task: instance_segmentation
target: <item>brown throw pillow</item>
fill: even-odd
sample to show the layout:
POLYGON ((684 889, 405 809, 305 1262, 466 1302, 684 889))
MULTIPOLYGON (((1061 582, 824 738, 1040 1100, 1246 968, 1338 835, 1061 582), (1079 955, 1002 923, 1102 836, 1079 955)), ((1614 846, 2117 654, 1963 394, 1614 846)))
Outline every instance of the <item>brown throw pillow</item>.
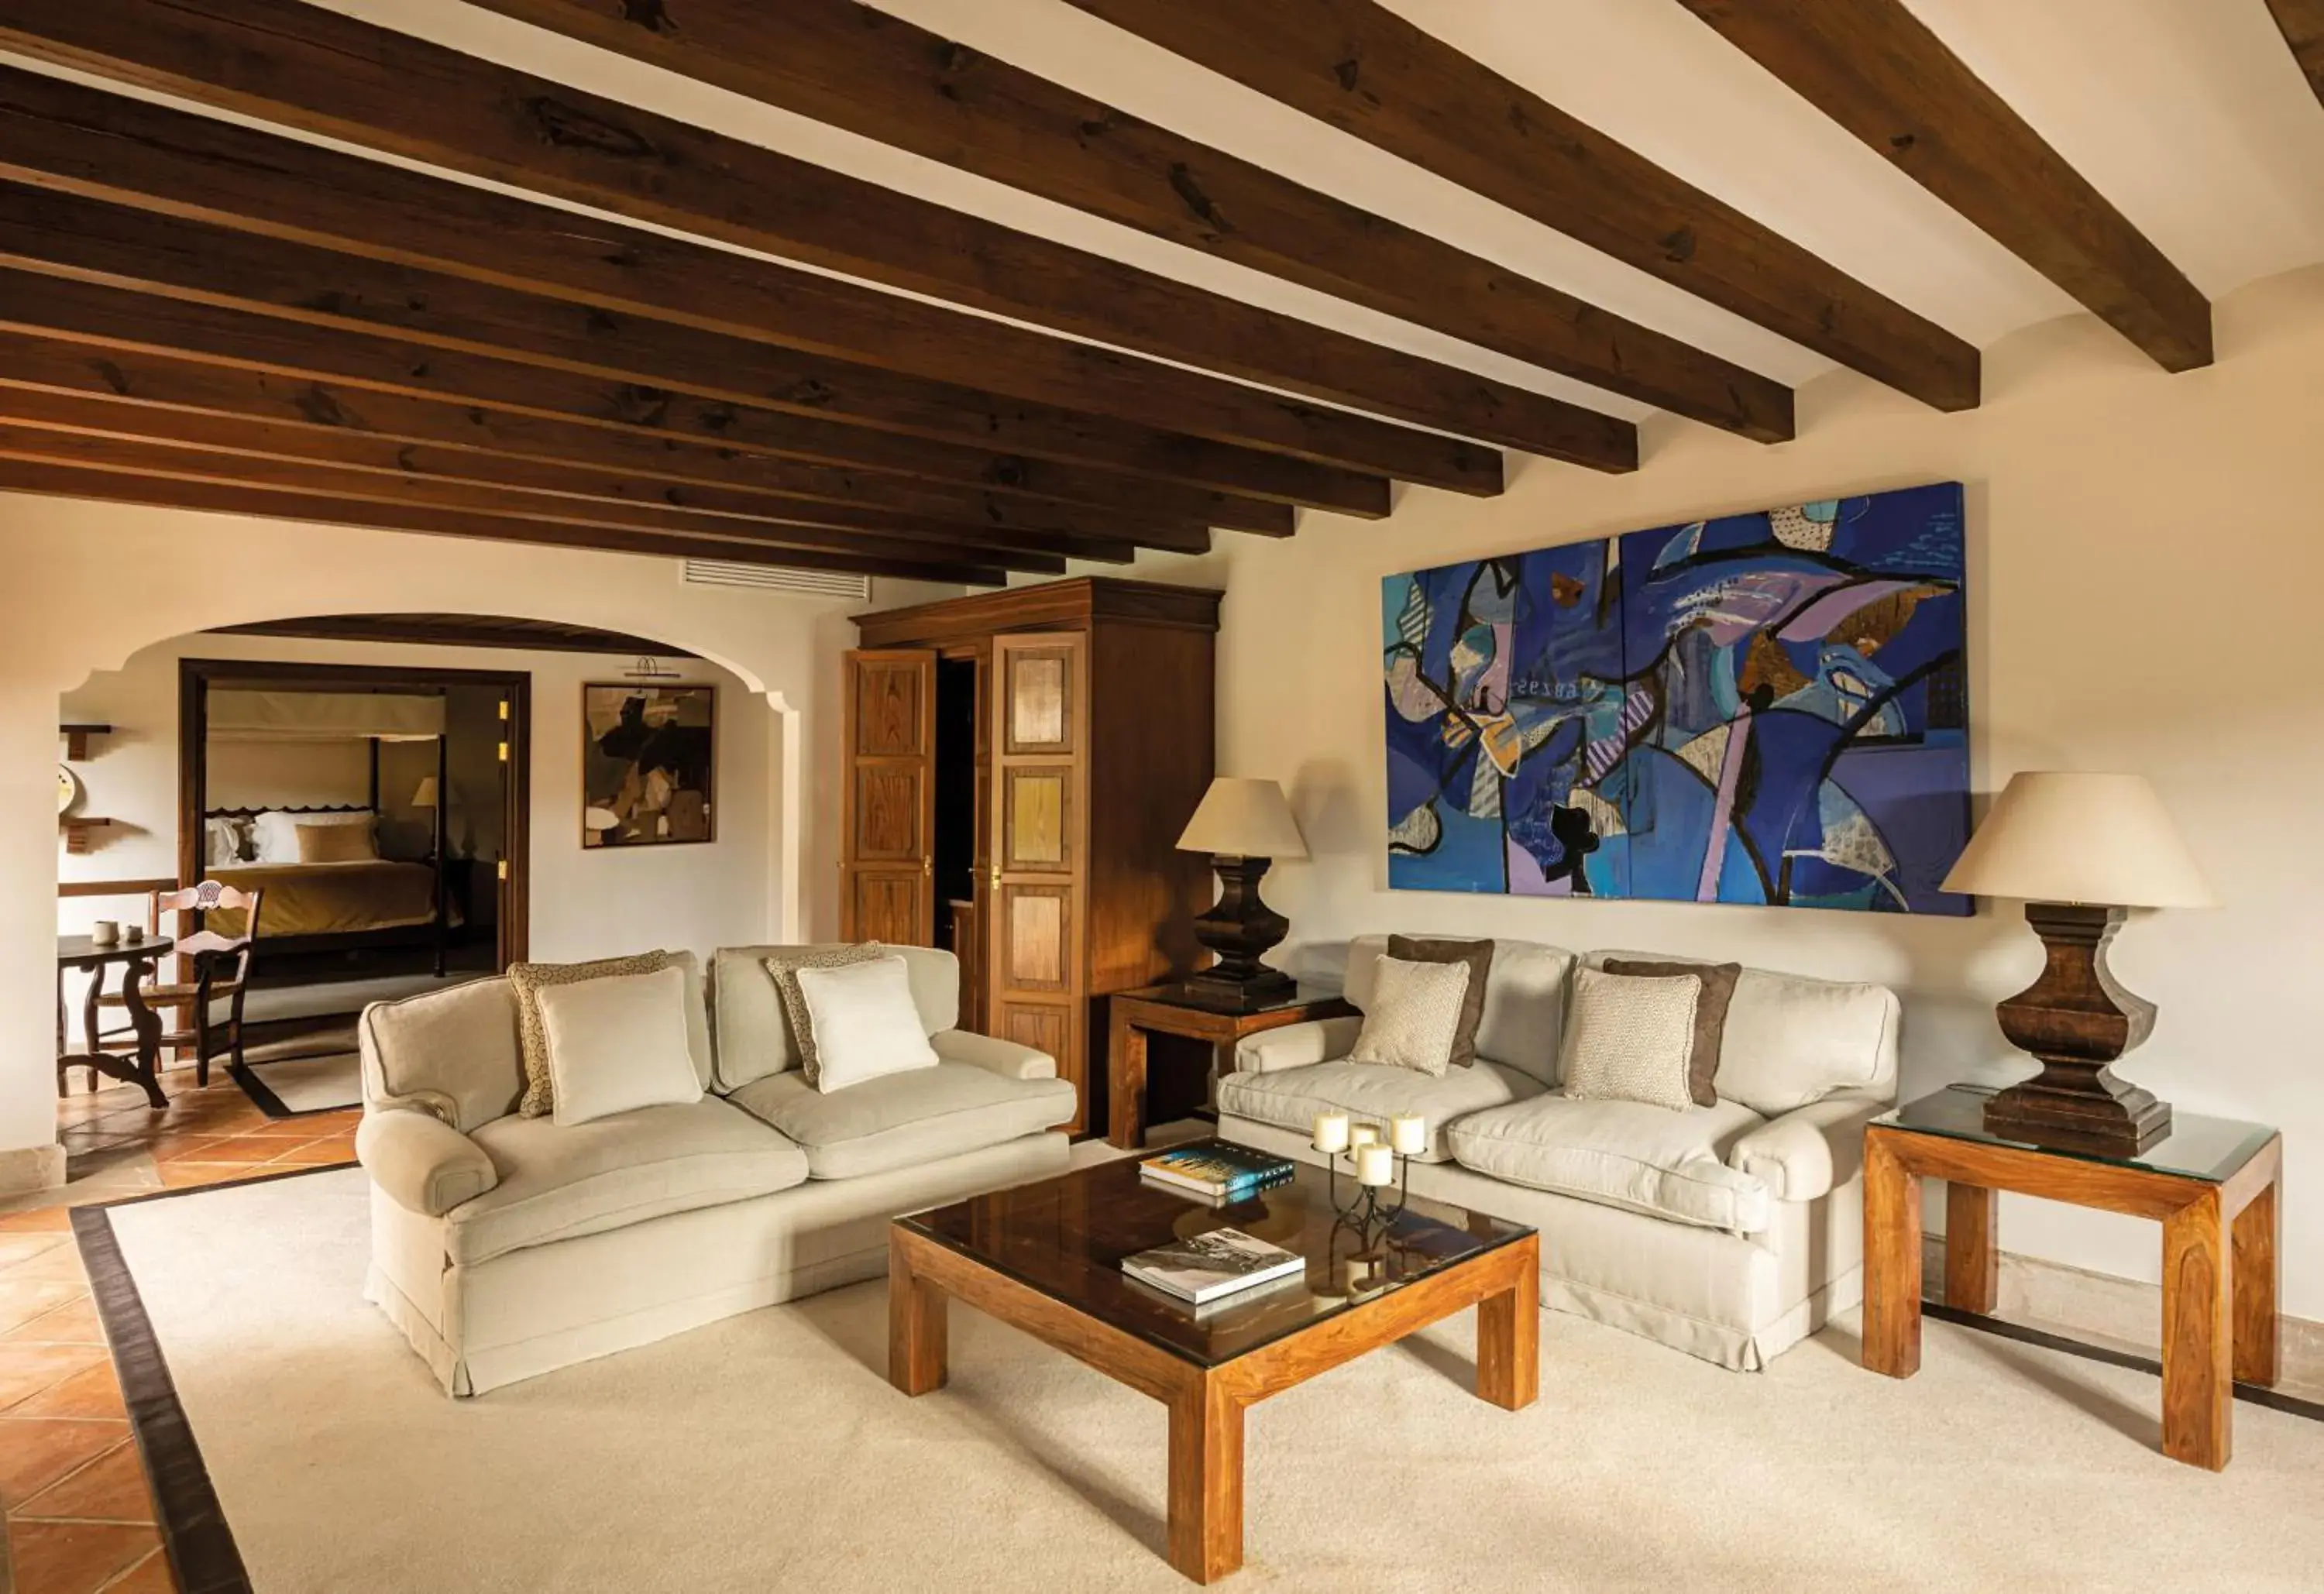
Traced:
POLYGON ((506 973, 518 1007, 520 1043, 527 1085, 518 1110, 526 1117, 549 1116, 554 1107, 554 1089, 549 1064, 548 1037, 537 992, 542 986, 571 984, 605 977, 654 973, 673 965, 669 953, 659 950, 625 957, 576 963, 519 963, 511 964, 506 973))
POLYGON ((337 825, 299 825, 294 827, 300 862, 308 863, 369 861, 379 856, 369 824, 341 824, 337 825))
POLYGON ((1466 963, 1471 972, 1454 1037, 1448 1066, 1470 1066, 1476 1061, 1475 1038, 1480 1022, 1493 954, 1491 940, 1432 938, 1390 935, 1387 954, 1405 961, 1444 963, 1466 963))
POLYGON ((1689 1096, 1697 1107, 1711 1107, 1718 1102, 1714 1081, 1720 1064, 1725 1019, 1742 969, 1738 963, 1712 965, 1679 962, 1637 960, 1608 960, 1604 965, 1606 972, 1619 975, 1655 978, 1693 976, 1702 981, 1688 1076, 1689 1096))
POLYGON ((876 943, 793 951, 761 960, 780 997, 795 1054, 807 1083, 820 1089, 820 1059, 815 1043, 810 1012, 796 974, 801 967, 835 968, 868 962, 889 954, 889 949, 876 943))

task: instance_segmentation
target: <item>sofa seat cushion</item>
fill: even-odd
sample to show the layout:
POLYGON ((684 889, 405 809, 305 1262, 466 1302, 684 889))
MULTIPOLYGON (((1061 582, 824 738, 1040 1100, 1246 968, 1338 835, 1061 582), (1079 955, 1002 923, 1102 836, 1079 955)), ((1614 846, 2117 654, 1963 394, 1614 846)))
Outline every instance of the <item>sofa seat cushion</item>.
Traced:
POLYGON ((1385 1123, 1392 1116, 1417 1114, 1426 1119, 1428 1147, 1416 1160, 1443 1163, 1453 1155, 1446 1138, 1447 1126, 1462 1117, 1540 1094, 1545 1086, 1528 1074, 1480 1057, 1471 1066, 1435 1076, 1402 1067, 1340 1060, 1286 1070, 1232 1073, 1218 1080, 1217 1099, 1220 1110, 1305 1135, 1318 1114, 1336 1110, 1359 1119, 1385 1123))
POLYGON ((764 1077, 736 1091, 728 1100, 798 1144, 812 1178, 832 1180, 865 1176, 985 1148, 1066 1123, 1075 1111, 1076 1093, 1071 1082, 1051 1079, 1010 1079, 973 1064, 940 1063, 933 1066, 874 1077, 828 1093, 815 1089, 796 1069, 764 1077))
POLYGON ((479 1127, 470 1135, 497 1169, 499 1184, 447 1213, 446 1247, 452 1262, 472 1266, 515 1250, 622 1227, 659 1216, 770 1194, 802 1184, 810 1172, 803 1152, 751 1116, 714 1097, 692 1102, 646 1107, 571 1126, 515 1114, 479 1127))
POLYGON ((1726 1156, 1733 1143, 1765 1121, 1759 1114, 1735 1101, 1677 1110, 1624 1100, 1575 1100, 1553 1093, 1463 1119, 1451 1126, 1450 1138, 1456 1161, 1473 1171, 1517 1185, 1562 1193, 1680 1222, 1748 1235, 1765 1231, 1770 1221, 1771 1193, 1760 1177, 1727 1166, 1726 1156))

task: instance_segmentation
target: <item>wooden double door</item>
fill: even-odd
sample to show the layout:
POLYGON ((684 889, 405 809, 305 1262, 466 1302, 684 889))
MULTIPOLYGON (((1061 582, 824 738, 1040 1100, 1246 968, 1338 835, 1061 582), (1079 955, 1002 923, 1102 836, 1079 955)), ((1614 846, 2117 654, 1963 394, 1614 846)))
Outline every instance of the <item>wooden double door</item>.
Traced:
POLYGON ((967 850, 972 912, 953 916, 953 928, 973 943, 953 946, 982 987, 963 992, 964 1023, 1056 1056, 1062 1075, 1081 1083, 1088 1078, 1086 934, 1090 712, 1088 638, 1085 632, 1001 633, 956 650, 886 648, 849 654, 842 913, 845 938, 936 945, 943 894, 939 852, 967 850), (974 663, 976 709, 967 746, 945 736, 937 674, 947 659, 974 663), (939 808, 948 761, 952 786, 973 793, 964 815, 939 808))

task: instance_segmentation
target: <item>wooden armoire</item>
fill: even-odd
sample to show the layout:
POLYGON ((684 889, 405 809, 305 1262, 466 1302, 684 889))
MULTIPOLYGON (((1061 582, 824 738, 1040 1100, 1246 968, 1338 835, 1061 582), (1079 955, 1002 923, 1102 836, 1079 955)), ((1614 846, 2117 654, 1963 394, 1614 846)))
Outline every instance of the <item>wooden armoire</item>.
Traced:
POLYGON ((848 656, 844 729, 843 934, 849 939, 951 947, 963 962, 963 1026, 1052 1053, 1080 1096, 1075 1135, 1104 1126, 1104 997, 1190 972, 1200 953, 1191 925, 1214 895, 1208 858, 1174 846, 1213 776, 1216 591, 1135 581, 1084 577, 856 616, 862 647, 848 656))

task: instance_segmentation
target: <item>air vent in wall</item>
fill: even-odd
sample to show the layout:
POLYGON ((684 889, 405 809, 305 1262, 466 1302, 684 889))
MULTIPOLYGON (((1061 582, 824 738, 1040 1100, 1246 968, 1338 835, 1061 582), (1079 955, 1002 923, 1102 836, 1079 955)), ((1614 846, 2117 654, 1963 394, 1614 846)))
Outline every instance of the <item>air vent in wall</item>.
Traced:
POLYGON ((744 563, 688 558, 684 561, 683 578, 688 584, 770 590, 863 600, 870 598, 870 577, 864 574, 807 569, 744 563))

